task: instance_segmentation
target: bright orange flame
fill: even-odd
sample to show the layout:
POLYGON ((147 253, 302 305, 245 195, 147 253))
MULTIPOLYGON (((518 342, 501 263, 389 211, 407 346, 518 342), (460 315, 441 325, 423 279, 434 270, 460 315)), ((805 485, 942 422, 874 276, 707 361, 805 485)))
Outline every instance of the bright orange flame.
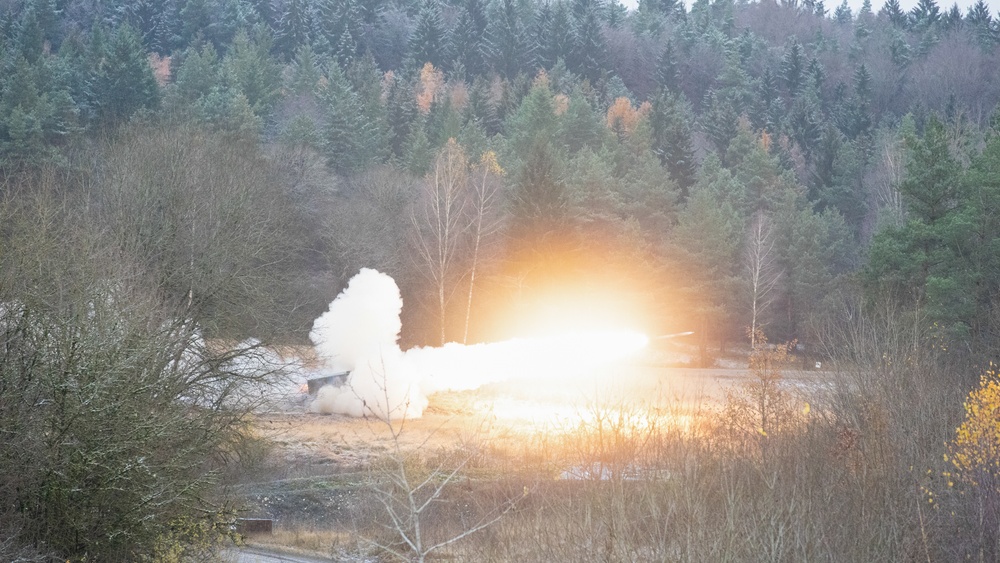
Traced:
POLYGON ((508 381, 519 381, 524 388, 536 389, 542 382, 556 382, 560 384, 589 375, 623 360, 646 345, 648 338, 641 333, 614 331, 591 331, 530 338, 518 338, 497 342, 466 346, 454 343, 435 348, 420 348, 407 351, 404 359, 418 373, 429 374, 422 382, 423 391, 430 393, 445 390, 475 389, 487 384, 508 381), (524 381, 530 382, 530 386, 523 386, 524 381))
MULTIPOLYGON (((614 419, 621 421, 628 408, 596 406, 585 396, 593 392, 600 394, 628 365, 625 361, 645 347, 650 342, 646 335, 635 331, 617 330, 590 330, 558 333, 532 338, 507 341, 508 351, 526 365, 526 375, 511 388, 516 396, 482 401, 477 404, 477 410, 489 413, 504 425, 537 431, 571 432, 614 419)), ((660 415, 652 415, 640 421, 630 421, 628 425, 637 427, 652 424, 660 415)))

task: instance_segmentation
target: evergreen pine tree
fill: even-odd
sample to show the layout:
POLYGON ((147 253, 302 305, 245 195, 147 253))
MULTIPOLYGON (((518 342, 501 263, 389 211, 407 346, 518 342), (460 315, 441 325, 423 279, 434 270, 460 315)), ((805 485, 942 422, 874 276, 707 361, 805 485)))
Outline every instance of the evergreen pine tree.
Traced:
POLYGON ((339 9, 342 5, 349 6, 353 5, 353 0, 347 0, 343 2, 336 0, 316 0, 312 5, 309 19, 311 26, 310 35, 313 52, 324 55, 330 55, 334 50, 333 46, 340 36, 345 26, 340 17, 339 9))
POLYGON ((812 82, 818 93, 821 93, 826 78, 826 74, 822 65, 816 57, 812 57, 810 60, 809 65, 807 69, 808 73, 808 77, 812 82))
POLYGON ((210 93, 213 88, 217 88, 220 84, 218 55, 213 45, 205 43, 199 49, 194 46, 189 48, 176 72, 173 92, 184 104, 194 104, 210 93))
POLYGON ((686 201, 689 191, 695 182, 697 169, 694 157, 691 126, 692 113, 682 96, 662 89, 654 100, 649 120, 652 130, 652 150, 659 158, 662 165, 666 167, 671 178, 678 186, 681 201, 686 201))
POLYGON ((348 77, 354 91, 357 95, 360 127, 356 133, 359 149, 368 165, 384 162, 388 157, 390 138, 388 115, 381 97, 381 86, 382 76, 375 64, 374 59, 370 53, 355 61, 349 69, 348 77))
POLYGON ((674 17, 678 17, 683 18, 685 14, 685 3, 681 0, 659 0, 660 8, 663 14, 669 18, 674 17))
POLYGON ((307 0, 287 0, 277 22, 275 34, 275 48, 284 60, 290 59, 299 46, 310 42, 310 33, 311 23, 307 0))
POLYGON ((270 0, 247 0, 248 4, 251 6, 258 17, 259 21, 275 30, 278 19, 277 16, 270 0))
POLYGON ((360 8, 357 0, 349 0, 340 2, 333 0, 332 4, 336 7, 333 25, 326 25, 327 37, 331 47, 331 53, 335 55, 340 64, 345 67, 357 58, 361 50, 361 40, 364 34, 363 29, 364 24, 360 8))
MULTIPOLYGON (((536 33, 536 42, 538 46, 540 63, 547 69, 551 69, 560 59, 564 61, 571 57, 573 46, 573 40, 572 27, 569 9, 564 1, 559 1, 552 8, 550 17, 539 17, 538 22, 539 26, 536 33)), ((544 7, 541 14, 545 13, 544 7)))
POLYGON ((793 100, 784 118, 783 127, 799 147, 803 154, 807 163, 811 163, 814 152, 820 141, 824 127, 824 118, 815 83, 803 88, 793 100))
POLYGON ((320 80, 321 74, 316 55, 313 51, 311 45, 303 45, 296 50, 295 57, 292 63, 292 71, 290 79, 290 88, 293 93, 300 95, 311 95, 315 92, 320 80))
POLYGON ((906 14, 902 9, 898 0, 886 0, 879 14, 884 14, 892 25, 898 28, 904 29, 908 27, 908 19, 906 14))
POLYGON ((362 23, 369 25, 373 25, 378 24, 384 14, 388 0, 357 0, 358 10, 362 23))
POLYGON ((847 2, 847 0, 844 0, 836 9, 834 13, 834 19, 839 24, 846 25, 852 23, 853 17, 850 7, 847 2))
POLYGON ((969 299, 975 292, 969 276, 971 272, 961 253, 967 247, 972 223, 966 214, 961 177, 961 166, 951 153, 945 127, 936 116, 931 116, 926 125, 923 137, 911 140, 905 179, 898 185, 908 212, 908 222, 900 227, 882 230, 873 239, 863 277, 868 289, 888 289, 893 297, 902 303, 922 310, 944 335, 965 340, 973 311, 969 299))
POLYGON ((894 28, 890 40, 890 56, 893 63, 899 68, 904 68, 908 66, 911 60, 911 54, 912 50, 904 34, 898 29, 894 28))
POLYGON ((996 357, 998 340, 996 319, 1000 318, 996 297, 1000 292, 1000 253, 995 251, 1000 243, 1000 136, 992 135, 982 152, 974 158, 964 178, 968 213, 976 227, 970 242, 971 268, 976 275, 973 279, 976 283, 971 289, 976 307, 972 325, 973 346, 982 349, 984 356, 996 357))
POLYGON ((854 92, 845 105, 841 125, 842 130, 851 140, 870 131, 872 119, 870 109, 872 90, 872 78, 866 64, 862 63, 856 68, 853 76, 854 92))
POLYGON ((255 13, 245 4, 245 0, 216 0, 212 6, 213 11, 212 40, 220 45, 227 45, 231 43, 239 30, 249 30, 257 26, 260 22, 255 13))
POLYGON ((858 14, 859 17, 869 18, 873 18, 874 16, 871 0, 864 0, 858 14))
POLYGON ((504 124, 504 130, 507 136, 507 145, 510 152, 525 160, 528 150, 541 139, 547 144, 551 141, 553 135, 556 131, 556 119, 553 95, 547 78, 543 76, 536 79, 528 94, 523 99, 518 107, 507 119, 504 124))
POLYGON ((251 109, 255 115, 265 120, 270 117, 270 113, 281 94, 282 78, 282 68, 270 55, 270 37, 260 28, 258 34, 251 38, 245 29, 238 32, 223 62, 222 71, 230 88, 244 95, 251 109))
POLYGON ((917 4, 910 12, 909 16, 913 26, 914 27, 921 30, 926 30, 935 26, 939 23, 941 18, 940 9, 935 0, 918 0, 917 4))
POLYGON ((824 0, 815 0, 813 14, 821 18, 826 18, 828 11, 825 6, 824 0))
MULTIPOLYGON (((179 12, 181 21, 180 28, 180 39, 183 45, 191 45, 199 35, 204 38, 210 40, 212 36, 211 28, 212 24, 211 12, 207 0, 186 0, 179 12)), ((221 45, 216 45, 217 49, 221 45)))
POLYGON ((625 6, 621 4, 620 0, 609 0, 606 6, 606 16, 605 21, 610 28, 617 28, 621 26, 626 19, 628 12, 625 6))
POLYGON ((365 159, 359 139, 358 132, 363 126, 358 98, 338 64, 331 64, 327 70, 326 81, 318 91, 325 122, 321 132, 323 148, 330 166, 338 174, 346 175, 357 171, 363 167, 365 159))
POLYGON ((496 107, 491 97, 489 81, 484 77, 480 76, 475 78, 469 91, 469 97, 465 110, 466 114, 465 118, 467 122, 473 123, 478 127, 488 136, 492 136, 500 132, 501 125, 497 116, 496 107))
POLYGON ((419 115, 413 87, 409 81, 397 76, 390 82, 387 105, 387 116, 390 140, 389 144, 392 156, 398 159, 403 159, 406 153, 408 143, 412 136, 414 127, 418 126, 417 122, 419 115))
POLYGON ((793 41, 786 50, 781 63, 781 74, 789 93, 794 96, 804 83, 806 70, 805 65, 805 56, 802 48, 798 41, 793 41))
POLYGON ((485 74, 487 68, 483 52, 486 31, 488 23, 483 0, 466 0, 463 5, 454 31, 451 37, 452 44, 451 49, 456 65, 460 64, 465 70, 465 78, 470 79, 485 74))
POLYGON ((403 160, 409 172, 413 175, 419 177, 425 176, 430 169, 434 156, 435 151, 428 138, 426 130, 426 121, 423 115, 418 115, 417 119, 412 123, 409 135, 405 141, 403 160))
POLYGON ((676 55, 672 40, 668 40, 666 45, 657 62, 656 71, 656 79, 659 86, 671 92, 676 93, 680 91, 678 64, 676 55))
POLYGON ((565 112, 559 117, 557 137, 552 145, 573 155, 582 150, 588 150, 594 153, 599 152, 609 136, 609 131, 605 124, 604 116, 598 113, 581 89, 577 88, 572 94, 565 112))
POLYGON ((535 49, 524 25, 515 0, 502 0, 497 7, 496 11, 491 19, 492 24, 487 33, 485 52, 489 63, 498 74, 508 80, 513 80, 519 73, 532 71, 535 63, 535 49))
POLYGON ((540 140, 534 143, 529 151, 527 160, 519 173, 512 198, 511 215, 511 233, 516 245, 530 244, 534 241, 545 240, 547 233, 558 232, 567 226, 569 219, 569 199, 566 187, 559 179, 556 156, 547 142, 540 140))
POLYGON ((739 113, 728 98, 721 96, 715 91, 709 91, 705 112, 701 115, 701 125, 709 140, 714 146, 720 159, 724 164, 728 164, 726 157, 727 150, 731 141, 737 135, 739 113))
POLYGON ((93 89, 97 104, 99 119, 109 123, 119 122, 132 116, 136 111, 155 108, 159 103, 160 95, 158 86, 148 63, 145 49, 137 32, 130 26, 126 24, 117 28, 109 38, 104 54, 95 69, 92 79, 93 89))
POLYGON ((17 20, 15 28, 15 43, 21 55, 30 63, 36 63, 41 56, 46 38, 41 15, 34 2, 28 2, 25 6, 17 20))
POLYGON ((34 65, 15 50, 0 58, 0 117, 0 169, 25 165, 33 166, 58 157, 58 147, 67 143, 79 129, 79 110, 70 94, 72 73, 63 60, 39 59, 34 65))
POLYGON ((972 29, 975 34, 980 45, 985 49, 989 49, 997 42, 998 36, 998 31, 996 23, 993 19, 988 6, 984 0, 978 0, 976 4, 970 7, 965 19, 965 23, 972 29))
POLYGON ((992 25, 992 17, 989 6, 985 0, 977 0, 977 2, 969 8, 965 19, 967 24, 974 27, 987 26, 992 25))
POLYGON ((351 62, 355 60, 358 48, 357 42, 347 26, 346 25, 337 39, 337 43, 333 44, 331 53, 339 64, 344 67, 348 66, 351 62))
POLYGON ((572 10, 573 14, 572 30, 573 42, 573 47, 567 60, 567 65, 571 71, 590 81, 591 85, 596 85, 607 71, 608 49, 604 39, 598 11, 599 5, 595 0, 573 0, 572 10))
POLYGON ((166 0, 139 0, 132 4, 132 8, 127 20, 140 33, 143 43, 149 51, 165 54, 170 52, 169 33, 165 33, 163 27, 165 20, 164 16, 167 11, 166 0))
POLYGON ((940 21, 941 29, 946 32, 949 32, 957 30, 961 28, 964 22, 961 11, 956 2, 942 17, 940 21))
POLYGON ((424 0, 417 17, 416 26, 409 40, 410 56, 419 67, 430 61, 436 68, 442 68, 448 59, 447 54, 448 41, 438 0, 424 0))

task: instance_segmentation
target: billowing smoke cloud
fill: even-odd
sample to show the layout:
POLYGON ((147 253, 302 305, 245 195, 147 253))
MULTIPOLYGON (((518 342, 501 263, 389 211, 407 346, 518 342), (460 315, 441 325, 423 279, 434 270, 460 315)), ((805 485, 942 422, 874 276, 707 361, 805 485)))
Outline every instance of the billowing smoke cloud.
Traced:
POLYGON ((398 287, 391 277, 371 269, 362 269, 331 304, 328 311, 316 320, 310 335, 318 355, 330 373, 351 371, 343 385, 322 387, 311 407, 314 412, 397 418, 419 417, 428 403, 427 395, 438 391, 475 389, 483 385, 512 378, 551 377, 575 374, 621 358, 645 344, 645 337, 636 334, 594 332, 533 339, 515 339, 502 342, 469 346, 453 343, 440 347, 416 348, 403 352, 398 345, 402 301, 398 287))
POLYGON ((329 310, 316 320, 310 335, 319 357, 332 372, 351 371, 343 386, 323 386, 311 407, 314 412, 349 414, 358 417, 365 415, 396 418, 419 416, 427 404, 426 395, 422 392, 417 372, 403 360, 404 355, 398 344, 401 327, 400 316, 402 301, 398 287, 392 277, 371 269, 362 269, 330 305, 329 310))

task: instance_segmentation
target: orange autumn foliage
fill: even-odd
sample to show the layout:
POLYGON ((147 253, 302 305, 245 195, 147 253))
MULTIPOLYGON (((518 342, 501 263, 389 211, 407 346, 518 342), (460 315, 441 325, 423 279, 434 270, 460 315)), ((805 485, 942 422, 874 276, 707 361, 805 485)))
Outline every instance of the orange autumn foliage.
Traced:
POLYGON ((420 71, 416 99, 419 111, 424 114, 429 113, 431 106, 440 96, 444 94, 444 76, 442 72, 434 67, 430 62, 426 62, 420 71))
POLYGON ((649 113, 651 105, 646 101, 637 108, 633 107, 631 101, 625 97, 618 97, 609 108, 606 115, 606 126, 613 131, 621 135, 629 135, 633 133, 638 125, 641 119, 649 113))
POLYGON ((1000 480, 1000 376, 993 365, 981 377, 979 386, 971 391, 964 405, 965 419, 955 432, 955 436, 949 443, 946 458, 954 467, 954 478, 974 487, 984 484, 984 480, 996 485, 1000 480))

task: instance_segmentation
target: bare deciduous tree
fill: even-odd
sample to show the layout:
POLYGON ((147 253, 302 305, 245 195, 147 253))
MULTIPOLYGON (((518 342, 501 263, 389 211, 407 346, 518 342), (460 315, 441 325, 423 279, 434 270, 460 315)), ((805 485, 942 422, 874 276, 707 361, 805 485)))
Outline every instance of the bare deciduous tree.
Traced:
POLYGON ((495 154, 491 152, 483 153, 479 163, 472 170, 471 192, 472 204, 471 234, 472 238, 471 261, 469 268, 469 287, 463 336, 463 343, 467 343, 468 339, 473 299, 477 273, 480 265, 480 253, 483 246, 501 227, 501 220, 496 211, 500 197, 500 177, 504 172, 497 162, 495 154))
POLYGON ((127 253, 138 259, 167 298, 186 307, 208 332, 244 336, 260 333, 289 318, 288 311, 294 304, 278 304, 284 295, 280 287, 298 253, 289 229, 295 222, 292 208, 270 165, 253 140, 213 133, 191 126, 133 126, 126 129, 106 145, 98 175, 93 181, 91 209, 100 215, 94 219, 107 227, 127 253))
POLYGON ((787 365, 790 351, 795 347, 795 341, 770 347, 763 332, 759 331, 752 339, 756 344, 751 353, 749 364, 751 375, 746 381, 727 389, 723 416, 734 446, 745 446, 756 443, 762 461, 767 462, 770 441, 779 433, 795 428, 798 417, 792 396, 784 384, 782 372, 787 365))
POLYGON ((778 261, 778 254, 775 248, 775 239, 774 228, 770 217, 759 211, 753 219, 744 251, 744 261, 750 292, 750 307, 751 321, 750 326, 751 348, 756 350, 756 336, 763 325, 762 316, 774 299, 774 291, 780 279, 780 273, 778 261))
POLYGON ((468 340, 473 298, 477 279, 483 260, 483 252, 501 226, 501 218, 497 213, 501 196, 501 183, 499 179, 504 173, 492 152, 484 153, 477 164, 471 166, 463 148, 451 139, 436 157, 432 170, 425 179, 422 197, 411 217, 420 269, 434 286, 439 337, 441 344, 447 340, 448 301, 463 277, 468 277, 468 291, 465 302, 463 342, 468 340))
POLYGON ((905 168, 905 152, 902 141, 894 132, 886 131, 881 131, 876 140, 875 153, 873 157, 874 163, 870 170, 866 175, 865 182, 871 187, 873 202, 872 208, 879 214, 868 228, 872 233, 877 227, 876 220, 884 220, 893 225, 901 225, 905 215, 905 209, 898 187, 902 180, 905 168))
POLYGON ((384 525, 391 539, 374 539, 373 543, 401 561, 425 562, 433 552, 462 540, 496 523, 517 506, 527 493, 509 496, 492 505, 459 508, 453 501, 458 482, 469 478, 466 472, 469 465, 480 456, 483 437, 490 430, 482 425, 472 438, 464 440, 451 450, 442 450, 432 459, 422 455, 433 435, 428 435, 424 441, 416 446, 408 445, 404 438, 409 404, 393 404, 388 389, 388 378, 384 362, 379 370, 373 370, 373 376, 383 378, 379 384, 384 393, 377 410, 366 404, 369 417, 389 433, 390 451, 383 459, 372 467, 370 486, 388 518, 384 525), (445 512, 462 512, 461 524, 457 528, 443 523, 445 512), (451 510, 441 511, 443 505, 451 510))
POLYGON ((435 289, 435 303, 438 315, 440 344, 446 342, 447 306, 450 286, 455 276, 459 259, 458 253, 466 239, 469 228, 467 209, 469 204, 468 191, 468 164, 464 150, 451 138, 437 156, 424 184, 423 198, 411 217, 416 237, 417 253, 423 267, 423 272, 433 284, 435 289))
POLYGON ((417 181, 406 174, 387 166, 380 166, 368 170, 351 178, 344 186, 322 220, 323 230, 321 237, 332 255, 331 266, 343 281, 366 267, 373 268, 399 277, 407 265, 407 215, 413 195, 419 188, 417 181))

